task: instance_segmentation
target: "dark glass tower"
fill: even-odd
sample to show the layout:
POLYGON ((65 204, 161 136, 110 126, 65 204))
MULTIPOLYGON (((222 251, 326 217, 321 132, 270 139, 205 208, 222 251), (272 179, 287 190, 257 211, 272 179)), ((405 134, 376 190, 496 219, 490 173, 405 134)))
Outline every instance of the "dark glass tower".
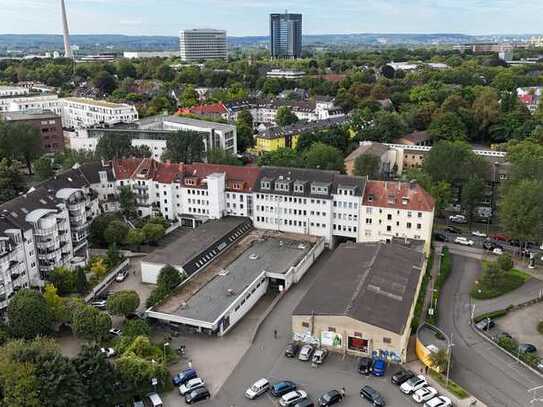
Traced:
POLYGON ((270 27, 271 49, 271 54, 272 58, 297 58, 301 57, 302 45, 302 14, 286 14, 270 14, 270 27))

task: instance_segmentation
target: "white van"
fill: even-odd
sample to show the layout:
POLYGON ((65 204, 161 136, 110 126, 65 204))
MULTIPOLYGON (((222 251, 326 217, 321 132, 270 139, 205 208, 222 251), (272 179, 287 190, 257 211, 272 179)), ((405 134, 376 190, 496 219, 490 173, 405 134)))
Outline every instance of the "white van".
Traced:
POLYGON ((268 380, 264 378, 262 378, 254 383, 253 385, 246 390, 245 396, 250 399, 254 399, 258 397, 269 390, 270 386, 270 384, 268 380))
POLYGON ((151 403, 152 407, 164 407, 163 403, 160 397, 157 393, 149 393, 147 397, 151 403))

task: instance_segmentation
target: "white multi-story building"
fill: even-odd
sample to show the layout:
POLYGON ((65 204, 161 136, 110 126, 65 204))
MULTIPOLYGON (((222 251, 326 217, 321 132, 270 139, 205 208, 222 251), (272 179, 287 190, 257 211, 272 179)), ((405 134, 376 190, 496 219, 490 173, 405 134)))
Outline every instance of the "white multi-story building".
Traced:
POLYGON ((15 86, 0 86, 0 97, 13 97, 27 95, 31 92, 29 89, 25 87, 15 86))
POLYGON ((0 112, 23 112, 31 110, 47 110, 52 111, 60 116, 62 112, 62 103, 56 94, 48 94, 46 95, 38 95, 34 96, 30 95, 9 97, 0 98, 0 112))
POLYGON ((125 123, 130 123, 138 120, 138 112, 134 106, 126 104, 120 104, 86 98, 81 98, 70 97, 62 99, 62 112, 63 126, 67 128, 85 128, 102 123, 106 124, 125 123))
POLYGON ((208 29, 189 29, 180 32, 180 52, 181 60, 185 62, 195 62, 209 60, 220 59, 225 60, 227 57, 227 52, 226 31, 222 30, 208 29))

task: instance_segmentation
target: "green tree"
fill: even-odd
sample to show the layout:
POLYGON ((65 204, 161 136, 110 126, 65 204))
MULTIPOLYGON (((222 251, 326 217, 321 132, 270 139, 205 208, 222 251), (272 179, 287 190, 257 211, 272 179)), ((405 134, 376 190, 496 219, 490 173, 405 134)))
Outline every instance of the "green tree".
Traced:
POLYGON ((107 300, 107 308, 110 313, 114 315, 119 315, 125 317, 131 313, 135 312, 140 304, 140 299, 138 293, 134 291, 128 290, 122 290, 124 291, 119 291, 111 295, 107 300))
POLYGON ((442 113, 437 115, 433 118, 428 131, 434 142, 441 140, 465 140, 467 131, 466 127, 461 119, 457 114, 448 112, 449 113, 442 113))
POLYGON ((70 319, 69 311, 68 311, 65 300, 57 294, 57 289, 51 284, 46 284, 43 295, 49 309, 52 321, 56 322, 60 322, 69 321, 70 319))
POLYGON ((40 157, 43 152, 40 133, 38 129, 26 123, 18 122, 10 123, 8 122, 6 135, 0 139, 0 143, 8 145, 9 153, 7 156, 20 161, 26 165, 29 175, 32 175, 32 161, 40 157))
POLYGON ((129 229, 128 225, 123 222, 118 220, 114 220, 107 226, 104 232, 104 240, 109 244, 117 243, 115 244, 121 244, 125 242, 129 229))
POLYGON ((96 245, 104 245, 106 242, 104 235, 105 231, 110 224, 114 221, 118 220, 117 216, 113 214, 102 214, 94 219, 90 226, 89 232, 91 242, 96 245))
POLYGON ((145 240, 145 236, 144 232, 140 229, 130 229, 129 231, 126 239, 126 243, 130 246, 136 247, 140 247, 144 242, 145 240))
POLYGON ((0 162, 0 203, 2 203, 15 198, 21 193, 26 191, 26 184, 22 175, 16 167, 11 165, 7 159, 2 159, 0 162))
POLYGON ((67 295, 76 291, 75 284, 75 276, 73 271, 66 267, 62 266, 60 267, 56 267, 53 271, 49 273, 48 278, 49 282, 55 286, 61 296, 67 295))
POLYGON ((77 373, 81 379, 83 387, 90 407, 108 406, 115 402, 120 401, 117 384, 121 382, 121 379, 113 364, 109 362, 97 347, 93 347, 83 346, 82 350, 79 354, 73 361, 77 373))
POLYGON ((488 135, 490 127, 498 122, 501 112, 498 95, 494 89, 487 87, 481 89, 472 106, 476 120, 479 125, 480 138, 484 140, 488 135))
POLYGON ((115 79, 112 74, 107 71, 104 70, 97 72, 93 79, 94 85, 99 89, 102 94, 107 95, 111 94, 116 88, 116 83, 115 79))
POLYGON ((156 74, 157 79, 158 79, 164 82, 170 82, 174 80, 175 78, 175 73, 171 67, 166 63, 162 63, 158 68, 156 74))
POLYGON ((8 306, 8 318, 10 330, 15 337, 30 339, 49 333, 51 324, 51 314, 47 303, 42 294, 30 289, 22 289, 15 294, 8 306))
POLYGON ((231 153, 227 151, 220 149, 213 149, 207 152, 207 162, 211 164, 233 165, 240 166, 243 164, 240 160, 231 153))
POLYGON ((189 164, 195 162, 201 162, 204 156, 204 152, 205 148, 202 134, 197 132, 187 131, 179 131, 174 134, 172 134, 168 137, 166 150, 162 158, 163 161, 168 160, 178 163, 185 163, 189 164))
POLYGON ((181 103, 182 107, 190 107, 195 105, 198 104, 198 100, 199 98, 197 93, 195 89, 192 85, 187 85, 183 90, 181 97, 181 103))
POLYGON ((376 141, 378 142, 389 143, 406 132, 407 128, 401 116, 397 113, 393 112, 380 111, 373 115, 369 115, 366 122, 363 124, 359 133, 358 138, 362 140, 376 141))
POLYGON ((428 355, 431 366, 436 369, 440 372, 445 372, 447 369, 449 361, 449 355, 447 349, 442 348, 438 350, 433 352, 428 355))
POLYGON ((254 127, 253 118, 249 110, 242 110, 242 111, 238 113, 236 120, 236 125, 241 126, 243 125, 251 129, 254 127))
POLYGON ((135 218, 137 213, 136 208, 136 203, 135 194, 129 186, 121 186, 119 194, 119 202, 123 215, 124 215, 130 218, 135 218))
POLYGON ((365 154, 360 156, 355 159, 354 168, 354 175, 361 176, 367 176, 370 178, 375 178, 379 175, 380 159, 378 156, 365 154))
POLYGON ((145 320, 137 319, 131 320, 126 320, 124 324, 123 323, 122 335, 127 337, 134 338, 140 336, 144 336, 149 337, 151 334, 151 328, 149 324, 145 320))
POLYGON ((249 148, 255 146, 255 141, 252 127, 249 127, 244 124, 237 124, 237 149, 240 153, 244 152, 249 148))
POLYGON ((130 61, 127 59, 121 59, 121 60, 117 62, 116 70, 118 75, 120 79, 133 78, 137 78, 137 73, 135 65, 130 61))
POLYGON ((29 363, 19 363, 9 362, 0 367, 0 375, 3 394, 3 405, 7 407, 18 407, 22 406, 29 407, 39 407, 43 406, 42 402, 39 400, 38 387, 39 384, 36 376, 34 367, 29 363))
POLYGON ((290 125, 295 123, 298 121, 298 117, 291 111, 289 107, 285 106, 281 106, 277 111, 275 121, 277 125, 282 127, 290 125))
POLYGON ((503 255, 499 256, 496 262, 497 267, 501 270, 506 273, 511 271, 513 269, 514 265, 513 260, 510 254, 508 253, 504 253, 503 255))
POLYGON ((333 170, 344 171, 344 162, 342 153, 337 149, 331 146, 321 143, 315 143, 308 150, 303 153, 302 160, 306 168, 313 168, 325 170, 333 170))
POLYGON ((115 134, 113 135, 107 134, 100 137, 96 147, 96 155, 101 158, 105 160, 111 160, 115 158, 125 158, 130 156, 133 150, 130 137, 128 135, 120 134, 115 134))
POLYGON ((82 304, 74 309, 72 319, 72 329, 75 335, 83 339, 84 339, 96 342, 100 341, 107 336, 112 324, 111 317, 106 313, 102 312, 91 306, 82 304))
POLYGON ((85 293, 88 287, 88 283, 86 275, 85 270, 84 268, 79 267, 75 269, 74 274, 74 287, 76 292, 81 294, 85 293))
POLYGON ((54 170, 52 162, 50 158, 43 157, 33 162, 34 171, 38 179, 42 181, 46 180, 50 178, 54 175, 54 170))
POLYGON ((302 167, 301 162, 298 157, 295 150, 288 148, 280 148, 273 151, 266 152, 259 157, 258 156, 257 163, 260 166, 267 166, 290 167, 302 167))
POLYGON ((145 237, 145 241, 153 245, 156 245, 160 239, 164 236, 165 232, 164 226, 154 223, 148 223, 142 227, 142 231, 145 237))
POLYGON ((434 199, 437 214, 436 219, 440 216, 442 211, 449 205, 452 199, 452 194, 451 185, 446 181, 439 181, 431 186, 427 191, 431 194, 434 199))
POLYGON ((178 271, 177 269, 170 265, 165 265, 160 271, 159 275, 157 279, 157 287, 163 287, 168 290, 172 290, 176 287, 183 282, 184 278, 183 274, 178 271))
POLYGON ((462 208, 464 209, 467 220, 471 224, 474 218, 476 210, 484 196, 485 184, 481 178, 474 176, 475 177, 468 178, 466 182, 464 183, 462 191, 462 208))

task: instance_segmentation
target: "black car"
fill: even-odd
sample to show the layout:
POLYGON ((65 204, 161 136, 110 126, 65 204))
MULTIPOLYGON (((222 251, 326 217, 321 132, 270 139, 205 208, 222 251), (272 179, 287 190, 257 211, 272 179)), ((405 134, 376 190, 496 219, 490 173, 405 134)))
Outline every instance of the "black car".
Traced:
POLYGON ((293 358, 295 358, 297 355, 300 349, 300 345, 296 342, 292 342, 287 345, 287 346, 284 353, 286 357, 293 358))
POLYGON ((447 227, 447 231, 454 234, 461 234, 462 232, 462 230, 454 226, 450 225, 448 226, 447 227))
POLYGON ((319 406, 324 407, 331 406, 339 403, 343 400, 343 396, 339 391, 335 390, 331 390, 321 395, 318 401, 319 402, 319 406))
POLYGON ((210 398, 210 394, 206 387, 195 388, 192 392, 185 394, 185 401, 187 404, 191 404, 195 403, 199 401, 206 400, 210 398))
POLYGON ((495 323, 492 319, 488 318, 485 318, 483 319, 475 324, 475 325, 479 330, 486 331, 490 330, 495 327, 495 323))
POLYGON ((519 352, 522 353, 535 353, 537 352, 537 348, 534 345, 530 344, 520 344, 518 348, 519 352))
POLYGON ((271 388, 270 394, 275 397, 280 397, 292 391, 296 390, 297 386, 294 382, 286 380, 275 383, 271 388))
POLYGON ((482 244, 484 249, 491 251, 492 250, 498 247, 499 245, 495 243, 490 240, 484 240, 482 244))
POLYGON ((410 371, 412 370, 404 369, 402 368, 394 374, 392 375, 391 380, 392 383, 397 385, 401 385, 402 384, 411 378, 415 376, 414 372, 410 371))
POLYGON ((361 398, 368 400, 373 406, 380 407, 384 407, 385 405, 385 401, 382 395, 370 386, 368 385, 364 385, 360 390, 360 394, 361 398))
POLYGON ((435 233, 434 234, 434 239, 435 241, 446 242, 448 241, 448 239, 446 235, 442 233, 437 232, 435 233))
POLYGON ((358 372, 361 374, 366 375, 370 375, 371 371, 372 371, 373 361, 371 358, 367 357, 360 357, 358 361, 358 372))

